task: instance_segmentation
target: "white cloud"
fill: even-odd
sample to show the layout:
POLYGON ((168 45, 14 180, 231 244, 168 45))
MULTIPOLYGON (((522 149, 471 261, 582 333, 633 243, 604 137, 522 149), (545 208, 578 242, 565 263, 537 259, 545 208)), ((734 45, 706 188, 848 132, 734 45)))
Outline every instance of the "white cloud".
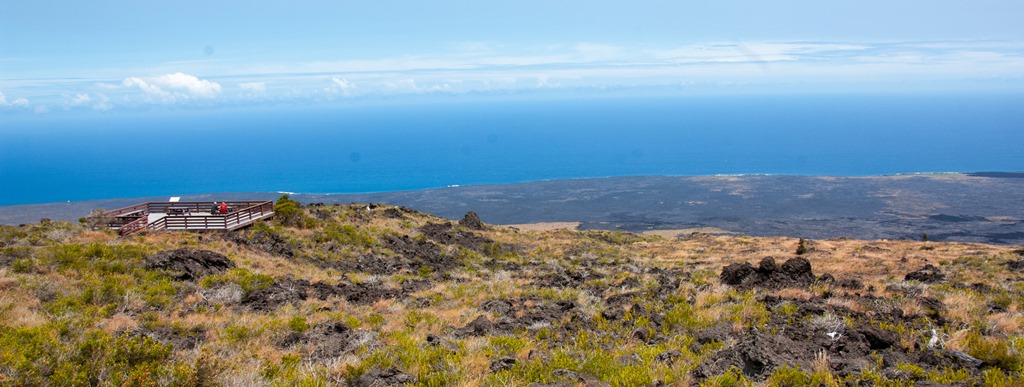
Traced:
POLYGON ((266 84, 263 82, 244 82, 237 85, 244 91, 252 93, 261 93, 266 91, 266 84))
POLYGON ((192 75, 178 72, 179 73, 166 74, 151 78, 131 77, 125 78, 122 82, 123 87, 139 89, 150 98, 154 98, 158 101, 168 103, 196 99, 208 99, 216 97, 221 91, 221 85, 215 82, 204 80, 192 75))
POLYGON ((113 106, 110 102, 109 97, 103 94, 98 94, 95 102, 92 106, 93 109, 99 111, 105 111, 109 110, 113 108, 113 106))
POLYGON ((286 101, 320 101, 336 99, 433 93, 511 93, 541 88, 610 90, 637 87, 675 87, 679 85, 760 87, 764 91, 791 86, 827 89, 840 85, 888 88, 905 86, 910 81, 921 85, 966 84, 972 87, 1024 89, 1024 41, 882 42, 747 42, 725 41, 662 46, 644 45, 617 45, 594 42, 531 46, 512 46, 469 42, 427 54, 407 53, 386 57, 358 57, 344 60, 328 57, 306 62, 204 63, 200 71, 181 63, 90 77, 81 75, 76 82, 49 78, 5 80, 5 91, 23 98, 0 95, 0 107, 10 109, 16 106, 89 107, 99 110, 156 103, 183 103, 230 104, 241 101, 281 102, 286 101), (219 83, 188 74, 195 70, 222 79, 233 79, 226 94, 219 83), (164 75, 123 77, 139 73, 164 75), (120 82, 103 82, 96 79, 120 79, 120 82))
POLYGON ((0 106, 15 107, 25 107, 29 105, 29 101, 24 98, 16 98, 9 101, 3 92, 0 92, 0 106))
POLYGON ((355 89, 355 85, 350 82, 346 79, 337 77, 331 77, 331 84, 323 90, 328 94, 332 96, 340 93, 345 96, 350 96, 355 89))
POLYGON ((170 93, 163 90, 158 86, 150 83, 138 77, 127 77, 122 82, 122 86, 130 88, 135 87, 139 89, 146 94, 152 97, 157 97, 168 102, 172 102, 174 100, 174 96, 170 93))
POLYGON ((212 98, 221 92, 221 85, 215 82, 200 79, 195 76, 178 72, 177 73, 161 75, 153 81, 159 85, 174 90, 186 91, 194 96, 206 98, 212 98))
POLYGON ((89 103, 91 101, 91 97, 86 92, 77 94, 71 99, 70 104, 73 106, 77 106, 89 103))

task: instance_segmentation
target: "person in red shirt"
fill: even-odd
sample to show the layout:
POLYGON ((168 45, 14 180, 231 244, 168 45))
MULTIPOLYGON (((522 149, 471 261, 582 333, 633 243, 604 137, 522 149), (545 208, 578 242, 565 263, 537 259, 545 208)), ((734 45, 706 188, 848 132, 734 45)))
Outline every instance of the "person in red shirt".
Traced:
POLYGON ((228 209, 226 202, 221 202, 219 209, 221 214, 226 214, 228 209))

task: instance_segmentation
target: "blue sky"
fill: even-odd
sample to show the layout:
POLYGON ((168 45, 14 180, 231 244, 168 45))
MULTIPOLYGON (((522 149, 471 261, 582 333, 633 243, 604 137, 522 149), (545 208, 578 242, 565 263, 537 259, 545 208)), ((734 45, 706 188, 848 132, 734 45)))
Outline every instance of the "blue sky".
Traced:
POLYGON ((946 1, 739 1, 506 1, 304 1, 264 4, 247 1, 183 1, 156 4, 133 1, 6 1, 0 7, 0 114, 57 114, 76 111, 111 112, 159 108, 208 108, 321 103, 400 96, 447 95, 462 96, 602 92, 625 89, 640 92, 704 93, 876 91, 891 92, 1024 91, 1024 3, 1017 0, 946 1))

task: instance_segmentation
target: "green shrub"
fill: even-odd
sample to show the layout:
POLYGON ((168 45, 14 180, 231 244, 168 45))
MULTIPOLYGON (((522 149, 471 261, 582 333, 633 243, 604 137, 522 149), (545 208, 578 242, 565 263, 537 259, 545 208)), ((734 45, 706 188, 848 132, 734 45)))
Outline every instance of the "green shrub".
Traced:
POLYGON ((703 387, 724 387, 747 386, 753 386, 753 383, 746 378, 739 369, 734 366, 721 375, 706 380, 700 385, 703 387))
POLYGON ((718 273, 713 269, 701 269, 693 272, 691 282, 695 286, 701 286, 712 285, 716 283, 718 279, 718 273))
POLYGON ((430 276, 433 272, 433 271, 434 270, 427 266, 420 266, 417 271, 418 271, 418 275, 422 278, 426 278, 430 276))
POLYGON ((378 327, 383 324, 385 318, 381 315, 376 313, 372 313, 366 317, 365 322, 368 325, 372 327, 378 327))
POLYGON ((142 298, 146 306, 159 309, 163 309, 171 306, 178 291, 177 285, 168 277, 155 272, 149 271, 142 279, 140 283, 142 298))
POLYGON ((231 324, 224 328, 222 336, 226 342, 233 344, 247 341, 258 336, 260 332, 247 326, 239 324, 231 324))
POLYGON ((921 367, 917 365, 908 363, 897 363, 897 369, 910 375, 917 379, 920 379, 926 376, 926 371, 921 367))
POLYGON ((515 357, 517 353, 525 349, 527 344, 525 340, 521 338, 513 336, 500 336, 496 337, 490 337, 488 348, 484 350, 486 355, 491 358, 507 356, 515 357))
POLYGON ((1012 373, 1008 375, 998 368, 989 368, 982 373, 985 386, 1006 386, 1021 385, 1022 380, 1020 378, 1020 374, 1014 374, 1012 373))
POLYGON ((26 258, 19 258, 14 260, 11 266, 12 270, 17 273, 28 273, 35 272, 38 266, 37 262, 34 258, 28 257, 26 258))
POLYGON ((971 376, 969 371, 965 369, 949 367, 936 371, 928 372, 926 375, 926 380, 938 383, 947 384, 951 384, 968 380, 971 376))
POLYGON ((802 238, 800 238, 795 253, 797 255, 802 255, 806 253, 807 249, 805 245, 805 240, 802 238))
POLYGON ((767 380, 767 386, 772 387, 789 387, 806 386, 811 385, 811 378, 797 367, 792 367, 785 365, 774 370, 767 380))
POLYGON ((1013 348, 1011 340, 983 336, 976 331, 971 331, 966 337, 967 347, 966 352, 970 355, 983 361, 987 364, 995 366, 1005 371, 1014 372, 1021 372, 1023 364, 1020 351, 1013 348))
POLYGON ((309 329, 309 326, 305 317, 303 316, 297 315, 288 320, 287 326, 294 332, 302 333, 309 329))
POLYGON ((699 315, 694 312, 693 307, 684 301, 678 302, 673 305, 671 309, 666 312, 663 327, 664 333, 668 333, 675 329, 683 328, 692 329, 704 328, 707 324, 699 315))
POLYGON ((180 365, 168 361, 173 348, 144 336, 134 337, 123 335, 114 336, 99 330, 80 331, 74 330, 66 331, 61 327, 50 324, 32 328, 20 328, 0 327, 0 368, 10 371, 5 381, 18 385, 154 385, 161 374, 169 374, 180 365))
POLYGON ((274 279, 270 275, 253 273, 243 268, 233 268, 226 273, 217 275, 209 275, 202 278, 200 286, 207 288, 228 283, 234 283, 240 286, 246 294, 259 290, 268 288, 274 284, 274 279))
POLYGON ((314 240, 319 243, 333 241, 338 243, 352 245, 360 247, 370 247, 376 244, 375 238, 365 233, 361 232, 359 228, 353 225, 348 224, 342 225, 332 223, 325 226, 323 230, 315 234, 314 240))
POLYGON ((418 310, 409 310, 405 316, 405 326, 410 329, 414 329, 421 324, 425 324, 428 326, 432 326, 438 323, 438 318, 431 313, 418 310))
POLYGON ((785 316, 792 315, 798 312, 800 308, 796 304, 792 302, 786 301, 781 304, 776 311, 778 313, 785 316))
POLYGON ((316 221, 308 217, 298 201, 291 200, 289 194, 282 194, 274 205, 275 218, 283 225, 297 227, 305 227, 310 225, 309 219, 314 226, 316 221))

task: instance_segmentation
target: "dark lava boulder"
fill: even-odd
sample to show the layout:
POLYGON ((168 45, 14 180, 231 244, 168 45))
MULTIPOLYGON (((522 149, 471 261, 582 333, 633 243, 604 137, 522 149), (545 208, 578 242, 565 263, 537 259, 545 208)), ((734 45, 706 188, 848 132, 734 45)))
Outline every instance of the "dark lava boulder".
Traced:
POLYGON ((436 272, 443 272, 459 266, 459 262, 452 256, 445 254, 442 248, 433 242, 412 238, 407 235, 387 235, 384 240, 384 246, 401 256, 401 262, 389 262, 389 260, 376 260, 375 264, 367 266, 366 271, 379 274, 390 274, 404 267, 415 269, 426 266, 436 272))
POLYGON ((306 290, 304 284, 286 280, 282 282, 276 282, 269 287, 255 290, 248 293, 242 298, 241 303, 254 311, 263 312, 270 312, 285 304, 297 304, 307 298, 306 290))
POLYGON ((869 345, 870 349, 877 350, 888 349, 898 342, 899 337, 896 333, 871 326, 866 326, 860 330, 860 331, 869 345))
POLYGON ((511 300, 499 298, 500 299, 492 299, 487 301, 480 305, 479 309, 487 312, 491 312, 501 316, 515 317, 509 314, 514 312, 514 305, 511 300))
POLYGON ((240 232, 234 232, 225 234, 224 239, 257 251, 265 252, 272 255, 288 257, 294 257, 296 246, 283 235, 263 229, 257 229, 255 230, 247 230, 240 232))
POLYGON ((432 334, 428 334, 426 338, 426 344, 433 346, 437 346, 445 349, 452 353, 455 353, 459 351, 459 346, 449 340, 443 338, 439 336, 432 334))
POLYGON ((674 362, 674 361, 682 356, 682 352, 678 350, 669 350, 662 352, 655 356, 654 360, 658 362, 668 363, 670 364, 674 362))
POLYGON ((927 264, 922 268, 910 273, 906 274, 905 280, 914 280, 925 283, 935 283, 945 281, 945 274, 939 269, 931 264, 927 264))
POLYGON ((748 263, 745 262, 741 263, 734 263, 724 267, 720 276, 720 281, 726 284, 735 286, 741 285, 744 280, 756 272, 756 270, 748 263))
POLYGON ((817 348, 809 342, 798 342, 781 335, 772 335, 755 331, 747 334, 735 345, 720 351, 700 363, 692 373, 700 380, 722 374, 735 366, 745 377, 758 381, 762 381, 778 367, 785 365, 797 366, 803 369, 811 369, 810 359, 817 348))
POLYGON ((502 357, 492 361, 490 364, 490 368, 492 372, 498 372, 508 370, 513 368, 516 363, 516 359, 511 357, 502 357))
POLYGON ((774 289, 792 287, 803 287, 812 284, 816 278, 813 274, 810 261, 801 257, 791 258, 780 266, 776 265, 774 258, 768 257, 761 260, 757 269, 748 263, 736 263, 726 266, 720 275, 721 281, 728 285, 747 288, 754 287, 761 287, 774 289))
POLYGON ((1016 272, 1020 272, 1024 271, 1024 260, 1014 260, 1012 261, 1008 261, 1003 264, 1011 271, 1016 272))
MULTIPOLYGON (((429 223, 419 228, 420 233, 427 238, 442 245, 458 245, 476 251, 480 251, 495 242, 487 238, 462 229, 458 229, 451 222, 445 222, 441 223, 429 223)), ((474 223, 470 221, 467 223, 474 223)))
POLYGON ((859 290, 864 288, 863 282, 858 278, 854 278, 850 279, 843 279, 838 281, 838 285, 843 288, 853 290, 859 290))
POLYGON ((788 277, 788 279, 798 283, 807 284, 814 282, 815 276, 813 275, 810 261, 805 258, 797 257, 786 261, 781 268, 782 272, 788 277))
POLYGON ((376 344, 373 332, 362 330, 354 330, 344 323, 337 321, 327 321, 314 326, 304 333, 293 332, 278 343, 279 347, 286 347, 298 344, 303 344, 310 347, 309 358, 316 360, 323 360, 335 358, 353 352, 362 346, 372 346, 376 344))
POLYGON ((377 368, 371 369, 354 381, 353 385, 359 387, 374 387, 413 384, 418 381, 415 377, 393 367, 384 370, 377 368))
POLYGON ((474 230, 485 230, 486 228, 485 224, 484 224, 476 213, 472 211, 468 211, 464 216, 459 222, 459 226, 469 229, 474 230))
POLYGON ((486 317, 481 315, 462 328, 456 329, 454 333, 456 337, 483 336, 490 334, 494 327, 493 323, 486 317))
POLYGON ((167 250, 161 251, 145 258, 145 269, 158 269, 166 271, 174 278, 178 280, 192 280, 206 275, 223 273, 236 265, 222 254, 213 251, 182 248, 183 249, 167 250))
POLYGON ((242 298, 241 304, 257 312, 270 312, 286 304, 297 304, 309 298, 324 300, 333 297, 343 298, 350 303, 363 305, 373 303, 382 299, 393 299, 402 295, 402 290, 390 288, 377 284, 340 282, 336 285, 321 282, 313 283, 302 279, 296 280, 284 279, 276 281, 269 286, 251 291, 242 298))

